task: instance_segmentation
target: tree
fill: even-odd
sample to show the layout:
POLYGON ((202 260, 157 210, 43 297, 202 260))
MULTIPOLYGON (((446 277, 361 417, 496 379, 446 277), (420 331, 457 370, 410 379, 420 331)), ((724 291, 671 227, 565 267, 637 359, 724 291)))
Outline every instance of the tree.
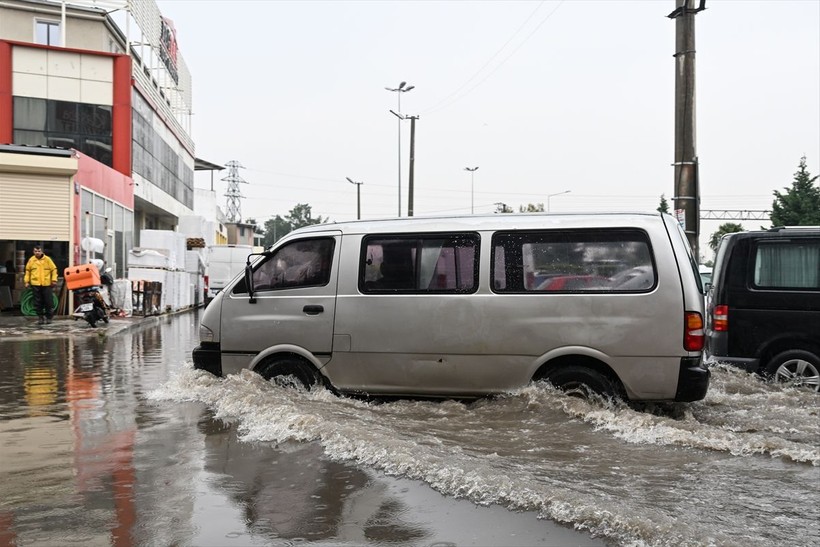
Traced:
POLYGON ((544 204, 542 203, 535 204, 529 203, 526 207, 522 205, 519 206, 519 212, 524 213, 545 212, 544 204))
POLYGON ((268 247, 295 229, 310 225, 319 224, 329 221, 319 215, 316 219, 312 218, 311 206, 307 204, 297 204, 284 218, 278 215, 266 221, 264 225, 264 238, 263 243, 264 247, 268 247))
POLYGON ((729 233, 741 232, 745 230, 740 223, 727 223, 721 224, 716 232, 712 233, 709 242, 709 247, 715 252, 722 236, 729 233))
POLYGON ((505 203, 501 202, 497 202, 496 204, 495 202, 496 208, 495 214, 496 213, 514 213, 514 210, 505 203))
POLYGON ((658 212, 665 213, 669 213, 669 206, 668 202, 665 197, 665 194, 662 194, 660 198, 660 203, 658 208, 657 209, 658 212))
POLYGON ((312 218, 311 210, 311 206, 307 204, 297 204, 289 213, 285 218, 292 226, 295 229, 310 225, 320 224, 328 221, 320 216, 315 219, 312 218))
POLYGON ((800 161, 798 170, 794 175, 794 179, 791 188, 785 187, 783 192, 773 191, 775 198, 772 205, 771 221, 774 226, 820 225, 820 188, 816 183, 818 175, 811 177, 806 165, 806 159, 804 155, 800 161))

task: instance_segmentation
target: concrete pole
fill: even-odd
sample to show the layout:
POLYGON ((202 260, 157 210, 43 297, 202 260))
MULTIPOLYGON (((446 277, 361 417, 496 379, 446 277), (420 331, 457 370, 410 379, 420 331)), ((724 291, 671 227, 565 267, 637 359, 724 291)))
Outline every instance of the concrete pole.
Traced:
POLYGON ((408 200, 408 216, 410 217, 414 216, 414 166, 415 156, 414 152, 415 148, 415 123, 419 116, 407 116, 406 118, 411 120, 410 141, 409 163, 408 200))
POLYGON ((680 215, 685 233, 697 259, 700 260, 699 249, 699 200, 698 158, 696 151, 695 73, 695 15, 705 8, 705 0, 700 0, 699 7, 695 6, 697 0, 675 0, 676 8, 668 17, 676 20, 675 83, 675 114, 674 193, 673 202, 676 215, 680 215))

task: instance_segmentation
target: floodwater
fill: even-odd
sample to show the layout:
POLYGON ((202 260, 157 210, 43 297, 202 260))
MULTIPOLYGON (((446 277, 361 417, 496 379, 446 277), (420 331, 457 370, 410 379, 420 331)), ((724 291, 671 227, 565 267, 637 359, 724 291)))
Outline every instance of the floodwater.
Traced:
POLYGON ((190 350, 196 343, 197 313, 164 318, 158 325, 111 336, 0 339, 0 545, 370 545, 374 546, 479 545, 820 545, 820 397, 814 393, 781 389, 738 370, 715 366, 711 390, 703 402, 635 409, 625 405, 580 401, 539 385, 475 403, 414 401, 372 402, 337 397, 324 390, 304 392, 265 382, 250 372, 221 380, 190 367, 190 350))

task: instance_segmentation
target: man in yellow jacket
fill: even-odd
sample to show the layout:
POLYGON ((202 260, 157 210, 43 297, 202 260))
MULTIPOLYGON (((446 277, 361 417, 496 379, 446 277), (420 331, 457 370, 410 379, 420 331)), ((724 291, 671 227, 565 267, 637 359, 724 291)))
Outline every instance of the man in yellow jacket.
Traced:
POLYGON ((35 310, 38 316, 38 324, 52 323, 53 311, 52 307, 53 303, 52 287, 57 283, 58 277, 57 269, 52 259, 45 255, 40 246, 34 246, 33 251, 34 255, 27 261, 24 280, 26 288, 31 287, 33 292, 35 310))

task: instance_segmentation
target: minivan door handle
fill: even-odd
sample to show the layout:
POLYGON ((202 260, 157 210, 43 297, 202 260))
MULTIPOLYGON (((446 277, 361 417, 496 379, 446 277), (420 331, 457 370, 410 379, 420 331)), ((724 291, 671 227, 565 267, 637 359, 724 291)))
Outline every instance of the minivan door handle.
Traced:
POLYGON ((324 311, 323 305, 307 305, 303 307, 303 312, 308 315, 318 315, 324 311))

